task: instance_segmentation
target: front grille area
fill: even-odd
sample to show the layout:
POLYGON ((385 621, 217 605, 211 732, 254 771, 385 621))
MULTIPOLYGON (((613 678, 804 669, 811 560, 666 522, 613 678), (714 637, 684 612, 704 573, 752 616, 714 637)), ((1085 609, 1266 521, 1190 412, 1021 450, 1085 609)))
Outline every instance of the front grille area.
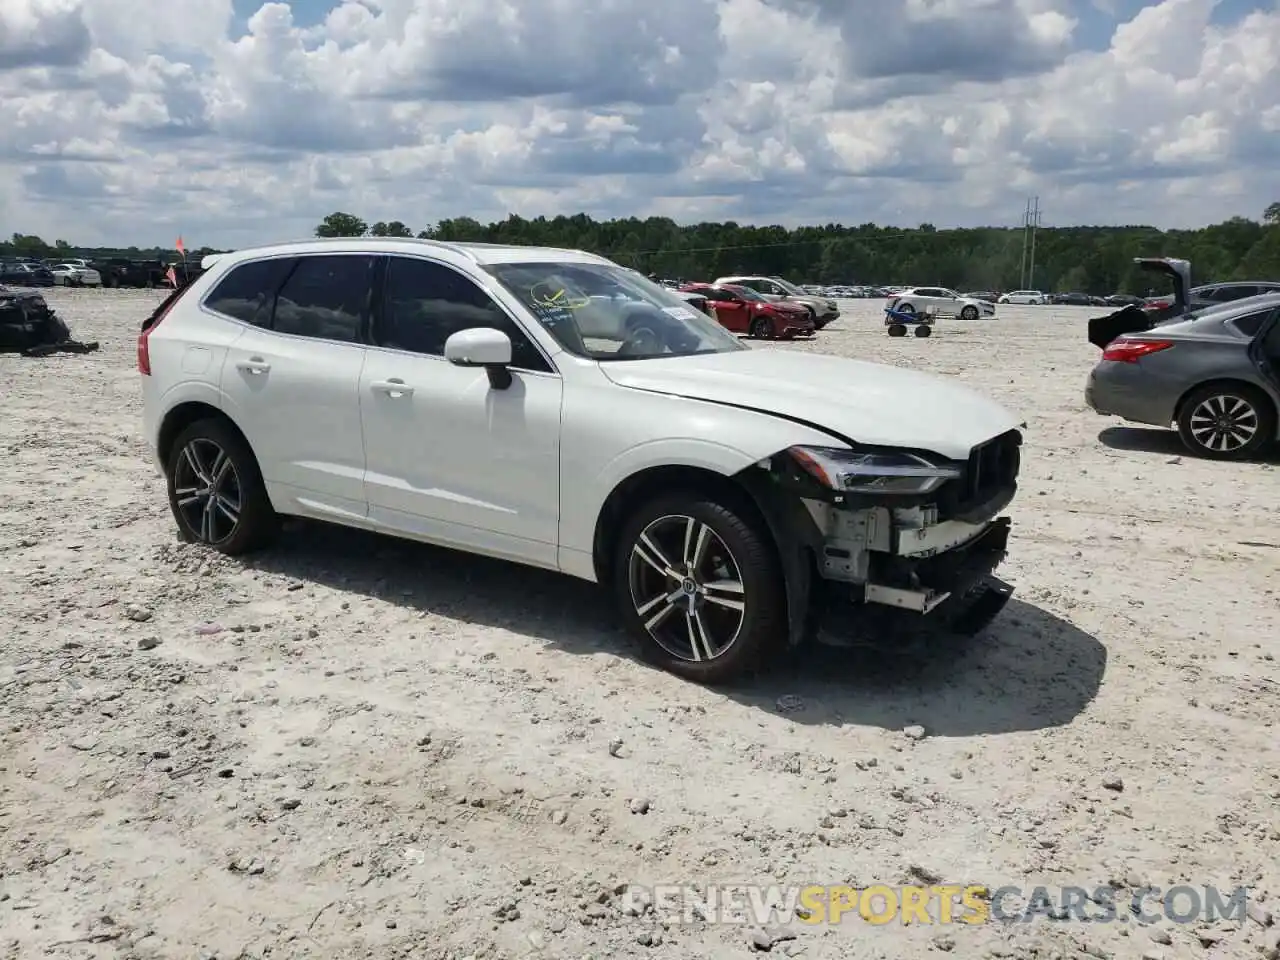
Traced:
POLYGON ((1001 491, 1016 483, 1020 465, 1020 449, 1022 438, 1019 431, 1012 430, 972 449, 965 472, 962 499, 965 503, 974 504, 982 502, 994 496, 1001 491))

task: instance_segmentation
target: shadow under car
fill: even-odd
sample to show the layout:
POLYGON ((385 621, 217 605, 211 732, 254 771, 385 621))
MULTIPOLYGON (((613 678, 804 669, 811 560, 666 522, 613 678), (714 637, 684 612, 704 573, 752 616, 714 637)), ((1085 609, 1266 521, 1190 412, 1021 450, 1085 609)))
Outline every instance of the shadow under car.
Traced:
MULTIPOLYGON (((786 654, 754 677, 716 690, 742 705, 776 714, 781 697, 796 708, 787 708, 787 717, 801 724, 864 725, 893 730, 920 723, 934 736, 965 736, 1044 729, 1069 724, 1094 699, 1105 672, 1107 653, 1100 641, 1050 613, 1015 597, 991 624, 972 637, 932 629, 909 614, 878 635, 875 646, 846 648, 811 643, 786 654)), ((311 521, 290 521, 274 549, 240 559, 249 568, 384 600, 413 610, 520 633, 574 655, 610 653, 639 659, 639 651, 623 629, 606 589, 568 576, 452 550, 311 521)))

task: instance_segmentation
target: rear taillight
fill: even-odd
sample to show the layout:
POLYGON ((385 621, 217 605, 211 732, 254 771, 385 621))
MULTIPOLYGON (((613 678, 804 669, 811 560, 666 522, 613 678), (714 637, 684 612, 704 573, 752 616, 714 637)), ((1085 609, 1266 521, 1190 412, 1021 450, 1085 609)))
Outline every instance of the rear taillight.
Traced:
POLYGON ((145 376, 151 376, 151 369, 148 338, 161 322, 171 311, 185 292, 190 289, 189 285, 174 290, 168 296, 145 321, 137 340, 137 366, 139 373, 145 376))
POLYGON ((1162 300, 1148 301, 1144 306, 1143 309, 1148 310, 1162 310, 1172 306, 1172 301, 1162 300))
POLYGON ((1171 348, 1174 344, 1170 341, 1164 340, 1134 340, 1118 339, 1105 348, 1103 354, 1102 360, 1133 363, 1145 356, 1171 348))

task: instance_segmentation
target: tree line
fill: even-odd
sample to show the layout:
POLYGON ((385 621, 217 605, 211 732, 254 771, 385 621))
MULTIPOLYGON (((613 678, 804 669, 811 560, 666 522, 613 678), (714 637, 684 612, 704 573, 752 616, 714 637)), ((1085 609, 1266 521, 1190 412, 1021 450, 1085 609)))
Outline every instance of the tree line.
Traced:
MULTIPOLYGON (((1198 229, 1162 231, 1150 226, 1095 227, 1041 227, 1035 232, 1035 274, 1028 279, 1024 272, 1024 230, 1020 228, 939 229, 929 223, 909 228, 875 225, 752 226, 731 222, 681 225, 668 218, 595 220, 585 214, 527 219, 514 215, 488 225, 467 217, 448 219, 416 232, 400 221, 370 223, 346 211, 330 213, 314 229, 318 237, 382 236, 575 248, 596 252, 648 273, 692 280, 746 272, 783 276, 799 283, 940 285, 958 289, 1009 290, 1024 286, 1048 291, 1145 294, 1153 281, 1133 264, 1134 257, 1169 256, 1189 259, 1196 283, 1235 279, 1280 280, 1280 204, 1271 203, 1259 221, 1238 217, 1198 229)), ((106 257, 174 260, 176 251, 159 249, 78 250, 60 240, 49 246, 38 237, 15 234, 9 243, 0 242, 0 255, 106 257)), ((188 253, 193 260, 216 250, 203 248, 188 253)))

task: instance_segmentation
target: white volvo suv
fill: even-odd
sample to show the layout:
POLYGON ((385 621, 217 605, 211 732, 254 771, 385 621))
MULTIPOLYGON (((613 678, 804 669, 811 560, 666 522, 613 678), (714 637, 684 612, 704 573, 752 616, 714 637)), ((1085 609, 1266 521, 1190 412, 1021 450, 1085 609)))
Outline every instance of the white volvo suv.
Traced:
POLYGON ((206 257, 203 274, 163 302, 144 324, 136 349, 144 389, 146 436, 163 475, 180 535, 232 555, 266 545, 283 514, 333 522, 547 568, 610 587, 632 632, 657 663, 689 679, 712 684, 734 678, 776 649, 818 635, 824 612, 870 605, 901 608, 971 633, 1002 609, 1011 589, 990 574, 1005 555, 1010 519, 999 515, 1015 494, 1021 436, 1015 415, 955 382, 890 366, 778 349, 749 347, 672 292, 600 256, 569 250, 374 238, 303 241, 206 257))

